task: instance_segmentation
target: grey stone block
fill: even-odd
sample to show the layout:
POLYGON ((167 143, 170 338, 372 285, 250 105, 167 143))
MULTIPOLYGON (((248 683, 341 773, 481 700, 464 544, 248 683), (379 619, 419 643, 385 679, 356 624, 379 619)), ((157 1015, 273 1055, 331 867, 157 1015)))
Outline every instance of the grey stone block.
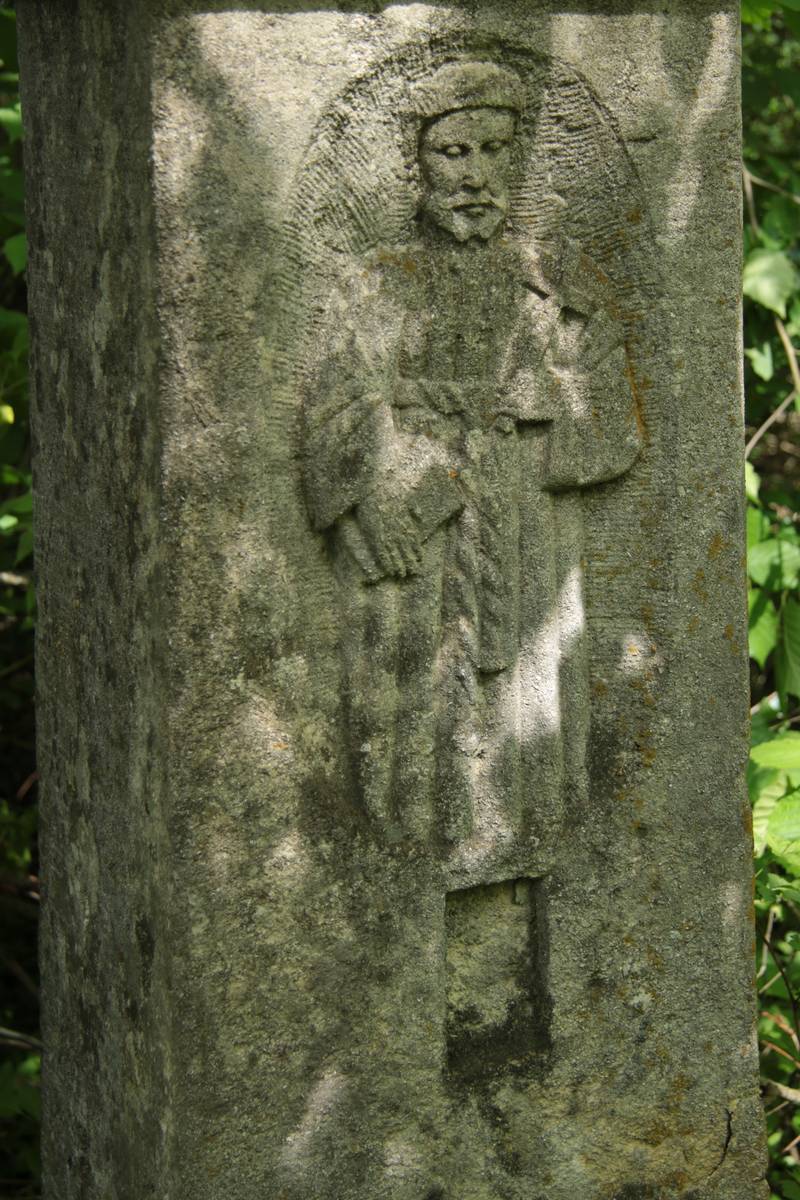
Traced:
POLYGON ((762 1200, 767 1195, 754 1022, 747 749, 747 650, 743 592, 738 10, 734 0, 392 4, 101 2, 43 5, 20 0, 29 201, 40 623, 40 739, 44 796, 45 1170, 50 1200, 265 1200, 762 1200))

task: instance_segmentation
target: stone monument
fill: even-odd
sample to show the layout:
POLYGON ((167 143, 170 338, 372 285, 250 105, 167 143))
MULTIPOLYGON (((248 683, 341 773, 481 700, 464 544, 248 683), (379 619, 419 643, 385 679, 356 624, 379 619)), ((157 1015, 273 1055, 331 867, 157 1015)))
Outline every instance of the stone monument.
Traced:
POLYGON ((22 0, 37 453, 41 761, 44 788, 45 1168, 48 1200, 661 1200, 765 1200, 764 1155, 754 1024, 746 756, 747 682, 742 559, 738 6, 731 0, 498 0, 481 5, 143 0, 44 6, 22 0))

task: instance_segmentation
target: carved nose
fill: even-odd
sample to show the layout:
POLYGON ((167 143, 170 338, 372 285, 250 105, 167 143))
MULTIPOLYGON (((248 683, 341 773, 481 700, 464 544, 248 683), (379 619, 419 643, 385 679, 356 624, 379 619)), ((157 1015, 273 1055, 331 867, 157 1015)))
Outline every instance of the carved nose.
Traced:
POLYGON ((464 186, 475 188, 481 188, 485 186, 486 182, 486 173, 485 164, 476 157, 470 157, 465 167, 464 182, 464 186))
POLYGON ((486 181, 486 175, 484 170, 473 164, 468 170, 463 181, 465 186, 477 189, 484 188, 486 181))

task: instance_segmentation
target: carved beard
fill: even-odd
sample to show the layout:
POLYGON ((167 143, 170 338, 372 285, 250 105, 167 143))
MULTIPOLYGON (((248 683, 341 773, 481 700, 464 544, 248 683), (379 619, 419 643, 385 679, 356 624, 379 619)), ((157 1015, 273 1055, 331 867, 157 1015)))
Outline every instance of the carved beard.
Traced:
POLYGON ((424 217, 461 242, 474 238, 489 240, 500 228, 506 219, 508 204, 506 196, 482 192, 478 198, 468 196, 444 197, 435 192, 428 192, 424 198, 420 211, 424 217))

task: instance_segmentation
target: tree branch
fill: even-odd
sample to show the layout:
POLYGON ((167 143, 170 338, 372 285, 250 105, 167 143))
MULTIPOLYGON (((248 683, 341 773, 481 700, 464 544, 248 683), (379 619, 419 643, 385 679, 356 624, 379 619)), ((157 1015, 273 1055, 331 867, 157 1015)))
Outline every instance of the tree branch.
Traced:
POLYGON ((745 459, 748 459, 752 451, 764 435, 775 422, 778 421, 789 406, 795 399, 798 393, 793 390, 769 416, 753 435, 747 443, 745 449, 745 459))

